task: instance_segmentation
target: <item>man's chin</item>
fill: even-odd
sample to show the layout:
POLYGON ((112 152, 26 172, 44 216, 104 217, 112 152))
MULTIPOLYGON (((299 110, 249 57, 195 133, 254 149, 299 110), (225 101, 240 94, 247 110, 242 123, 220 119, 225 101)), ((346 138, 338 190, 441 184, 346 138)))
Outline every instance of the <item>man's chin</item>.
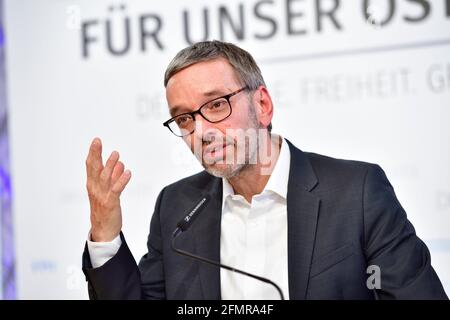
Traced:
POLYGON ((238 175, 245 165, 231 164, 203 164, 203 166, 208 173, 214 176, 221 178, 226 178, 228 179, 238 175))

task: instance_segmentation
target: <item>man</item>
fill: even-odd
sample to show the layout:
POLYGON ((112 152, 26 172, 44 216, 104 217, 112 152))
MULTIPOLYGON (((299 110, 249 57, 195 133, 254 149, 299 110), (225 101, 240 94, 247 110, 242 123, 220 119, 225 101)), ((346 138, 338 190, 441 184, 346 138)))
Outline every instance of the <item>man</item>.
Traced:
POLYGON ((416 234, 382 169, 375 164, 335 159, 299 150, 287 140, 271 133, 273 104, 260 71, 250 54, 234 45, 217 41, 198 43, 179 52, 167 68, 164 84, 171 118, 163 124, 186 143, 204 167, 204 171, 165 187, 159 195, 151 221, 147 252, 137 266, 122 234, 120 195, 132 176, 119 159, 119 153, 113 152, 103 166, 101 155, 101 141, 97 137, 92 143, 87 160, 87 186, 91 210, 91 232, 83 256, 83 270, 89 283, 90 298, 99 299, 279 299, 278 292, 271 285, 176 253, 171 247, 172 236, 177 224, 205 194, 211 196, 196 220, 177 239, 180 249, 271 280, 278 285, 288 299, 447 299, 446 294, 431 264, 429 250, 416 234), (374 278, 368 280, 368 270, 373 273, 374 278))

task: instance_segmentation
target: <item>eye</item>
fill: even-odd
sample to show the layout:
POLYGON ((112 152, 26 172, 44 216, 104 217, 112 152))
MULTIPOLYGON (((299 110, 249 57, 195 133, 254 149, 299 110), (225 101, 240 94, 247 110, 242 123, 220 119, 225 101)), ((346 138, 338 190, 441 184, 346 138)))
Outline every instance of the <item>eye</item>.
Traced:
POLYGON ((225 99, 218 99, 213 101, 209 104, 208 108, 212 110, 216 109, 220 109, 226 106, 227 102, 225 99))
POLYGON ((188 115, 182 115, 178 117, 175 120, 175 121, 177 124, 178 125, 184 125, 191 120, 191 117, 188 115))

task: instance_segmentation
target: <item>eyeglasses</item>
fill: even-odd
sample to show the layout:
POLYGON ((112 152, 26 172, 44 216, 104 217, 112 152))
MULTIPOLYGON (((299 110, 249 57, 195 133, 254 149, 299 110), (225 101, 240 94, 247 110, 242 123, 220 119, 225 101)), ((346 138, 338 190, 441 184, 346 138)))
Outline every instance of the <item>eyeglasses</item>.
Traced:
POLYGON ((163 125, 169 129, 172 133, 179 137, 187 136, 193 133, 195 129, 195 117, 198 112, 205 120, 211 123, 217 123, 226 119, 231 115, 232 111, 230 100, 231 97, 249 88, 246 86, 238 90, 224 96, 216 98, 205 103, 196 110, 192 112, 182 113, 164 122, 163 125))

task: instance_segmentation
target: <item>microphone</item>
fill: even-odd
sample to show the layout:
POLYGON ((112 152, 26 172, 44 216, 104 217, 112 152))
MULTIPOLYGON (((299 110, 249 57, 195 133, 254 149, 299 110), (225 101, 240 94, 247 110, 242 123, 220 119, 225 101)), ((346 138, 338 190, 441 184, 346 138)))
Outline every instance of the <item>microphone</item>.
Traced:
POLYGON ((284 296, 282 291, 280 287, 275 283, 269 279, 246 272, 214 261, 191 253, 180 249, 176 248, 175 243, 178 236, 182 233, 188 230, 198 216, 201 211, 206 207, 206 205, 210 199, 210 195, 208 194, 203 196, 199 202, 189 212, 181 221, 179 221, 176 228, 172 234, 171 248, 177 253, 200 261, 205 263, 223 268, 227 270, 235 272, 261 281, 270 284, 275 287, 278 292, 280 296, 281 300, 284 300, 284 296))
POLYGON ((181 233, 187 230, 196 218, 197 217, 199 212, 205 207, 210 198, 209 194, 206 194, 193 208, 182 220, 177 223, 177 227, 173 233, 171 237, 175 238, 181 233))

